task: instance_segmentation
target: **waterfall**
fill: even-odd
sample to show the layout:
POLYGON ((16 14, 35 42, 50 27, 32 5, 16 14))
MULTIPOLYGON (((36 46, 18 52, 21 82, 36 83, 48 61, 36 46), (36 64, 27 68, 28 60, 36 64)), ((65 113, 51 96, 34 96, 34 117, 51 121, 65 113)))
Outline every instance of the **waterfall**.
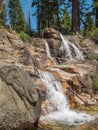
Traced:
POLYGON ((66 54, 66 57, 71 60, 72 58, 72 56, 69 44, 68 43, 64 38, 60 32, 60 36, 62 40, 62 43, 66 52, 67 56, 66 54))
POLYGON ((55 62, 51 55, 50 49, 48 44, 45 39, 45 44, 46 52, 47 56, 51 59, 51 62, 52 60, 55 65, 57 64, 55 62))
POLYGON ((46 53, 48 57, 51 57, 50 49, 48 44, 45 40, 45 43, 46 53))
MULTIPOLYGON (((48 124, 49 124, 53 123, 58 124, 58 123, 62 125, 67 125, 65 124, 72 125, 81 125, 87 122, 90 122, 92 119, 92 117, 84 113, 80 113, 79 111, 79 113, 72 110, 70 108, 67 101, 67 96, 63 93, 62 86, 61 82, 57 80, 56 79, 50 72, 47 72, 39 71, 39 73, 41 80, 45 83, 46 89, 46 100, 50 101, 54 104, 56 109, 54 110, 56 111, 49 113, 51 114, 43 115, 39 119, 48 124)), ((48 112, 50 109, 52 108, 48 108, 48 112)))
POLYGON ((74 45, 76 44, 71 43, 73 44, 70 44, 74 50, 75 51, 76 59, 84 59, 83 53, 74 45))
POLYGON ((67 54, 67 56, 66 56, 69 60, 73 60, 74 58, 79 59, 84 59, 82 52, 78 49, 74 43, 71 43, 63 37, 61 33, 60 32, 60 36, 62 40, 62 43, 67 54), (72 47, 75 53, 75 57, 72 56, 72 54, 71 47, 72 47))

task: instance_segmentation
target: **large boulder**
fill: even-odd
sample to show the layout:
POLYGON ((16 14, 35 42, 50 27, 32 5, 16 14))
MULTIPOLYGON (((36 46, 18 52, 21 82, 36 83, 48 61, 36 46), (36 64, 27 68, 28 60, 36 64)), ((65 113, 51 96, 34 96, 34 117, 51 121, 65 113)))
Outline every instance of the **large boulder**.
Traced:
POLYGON ((43 32, 43 37, 46 38, 52 38, 60 40, 61 39, 59 33, 59 32, 52 28, 45 28, 43 32))
POLYGON ((8 65, 4 63, 0 63, 0 129, 4 130, 8 129, 9 130, 22 130, 29 127, 34 124, 37 120, 39 116, 40 112, 40 105, 41 99, 40 95, 37 90, 38 85, 36 86, 27 72, 20 68, 14 65, 8 65))
POLYGON ((48 38, 50 39, 47 39, 47 41, 51 50, 51 52, 56 58, 58 54, 59 53, 59 49, 61 45, 61 41, 60 40, 56 40, 52 38, 48 38))
POLYGON ((61 45, 61 38, 59 34, 59 32, 52 28, 45 28, 43 32, 43 37, 46 38, 48 43, 51 50, 51 52, 56 58, 59 53, 59 49, 61 45))
POLYGON ((80 44, 84 53, 86 54, 89 59, 94 60, 98 60, 98 45, 96 44, 95 43, 93 40, 89 39, 85 39, 81 41, 80 44))

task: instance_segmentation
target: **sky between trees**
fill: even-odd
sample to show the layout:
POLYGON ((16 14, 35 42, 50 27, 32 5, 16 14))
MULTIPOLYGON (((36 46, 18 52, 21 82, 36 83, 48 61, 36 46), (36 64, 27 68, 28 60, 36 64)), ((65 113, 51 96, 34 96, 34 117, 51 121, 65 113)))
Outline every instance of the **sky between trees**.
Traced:
MULTIPOLYGON (((36 16, 32 16, 32 12, 33 14, 36 10, 37 9, 33 7, 32 9, 31 7, 31 25, 32 29, 36 30, 37 28, 37 21, 36 16)), ((28 12, 27 11, 28 4, 28 0, 20 0, 22 5, 23 11, 24 11, 25 19, 27 19, 28 12)), ((87 5, 88 3, 90 7, 92 5, 92 1, 94 0, 87 0, 87 5)), ((31 4, 33 0, 29 0, 29 1, 31 4)), ((71 12, 70 11, 72 10, 69 10, 71 16, 71 12)), ((81 25, 81 27, 82 27, 82 26, 81 25)))

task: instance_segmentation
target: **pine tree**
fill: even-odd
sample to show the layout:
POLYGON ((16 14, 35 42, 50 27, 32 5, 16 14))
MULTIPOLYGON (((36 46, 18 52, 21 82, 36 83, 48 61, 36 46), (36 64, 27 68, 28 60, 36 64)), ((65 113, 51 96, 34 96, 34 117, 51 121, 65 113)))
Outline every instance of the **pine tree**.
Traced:
POLYGON ((0 20, 2 25, 4 26, 5 25, 7 20, 7 16, 6 5, 4 5, 3 11, 1 15, 1 19, 0 20))
POLYGON ((29 35, 31 35, 32 31, 31 30, 31 12, 30 14, 31 10, 31 5, 30 0, 28 0, 28 12, 27 25, 27 30, 29 35))
POLYGON ((95 20, 96 26, 98 29, 98 0, 94 0, 94 4, 93 4, 95 8, 95 20))
POLYGON ((35 15, 36 15, 38 23, 37 25, 39 33, 42 29, 43 29, 47 27, 53 27, 57 29, 60 25, 60 15, 61 11, 60 8, 63 3, 65 3, 64 0, 33 0, 32 7, 34 7, 34 5, 37 9, 37 13, 32 14, 35 15))
POLYGON ((64 9, 64 10, 63 14, 64 12, 62 19, 61 18, 62 27, 63 25, 66 29, 66 30, 70 31, 71 29, 71 22, 69 14, 67 10, 68 9, 64 9))
POLYGON ((9 12, 10 22, 12 29, 16 30, 18 32, 23 32, 21 31, 26 32, 26 24, 23 12, 22 13, 22 8, 21 4, 19 0, 9 0, 9 12))
POLYGON ((1 15, 5 4, 5 0, 0 0, 0 17, 1 15))
POLYGON ((5 25, 5 20, 6 22, 5 17, 5 0, 0 0, 0 27, 1 29, 2 25, 5 25))
POLYGON ((84 28, 84 36, 86 35, 90 35, 88 34, 92 32, 94 28, 94 24, 92 14, 92 12, 87 12, 86 14, 84 28))

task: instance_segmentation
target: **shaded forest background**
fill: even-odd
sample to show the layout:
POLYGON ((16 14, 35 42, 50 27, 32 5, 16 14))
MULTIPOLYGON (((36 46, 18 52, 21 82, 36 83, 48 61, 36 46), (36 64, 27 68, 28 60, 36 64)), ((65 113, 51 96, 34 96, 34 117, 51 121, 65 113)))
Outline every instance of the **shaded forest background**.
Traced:
POLYGON ((20 0, 0 0, 0 4, 3 2, 1 1, 5 1, 3 12, 0 19, 0 28, 1 28, 7 24, 8 24, 7 20, 8 22, 9 20, 9 26, 10 24, 11 28, 21 35, 24 35, 24 37, 29 37, 26 35, 39 36, 40 36, 44 28, 51 27, 56 29, 64 34, 81 34, 86 37, 89 37, 93 39, 97 42, 98 30, 98 1, 96 0, 92 0, 92 4, 90 7, 89 2, 89 0, 32 0, 32 3, 28 0, 28 9, 26 9, 28 14, 28 18, 25 19, 24 14, 20 0), (31 14, 32 12, 32 17, 36 17, 37 21, 37 29, 35 30, 34 31, 31 27, 32 22, 30 12, 31 14), (31 12, 31 8, 36 8, 36 9, 35 13, 34 11, 31 12))

